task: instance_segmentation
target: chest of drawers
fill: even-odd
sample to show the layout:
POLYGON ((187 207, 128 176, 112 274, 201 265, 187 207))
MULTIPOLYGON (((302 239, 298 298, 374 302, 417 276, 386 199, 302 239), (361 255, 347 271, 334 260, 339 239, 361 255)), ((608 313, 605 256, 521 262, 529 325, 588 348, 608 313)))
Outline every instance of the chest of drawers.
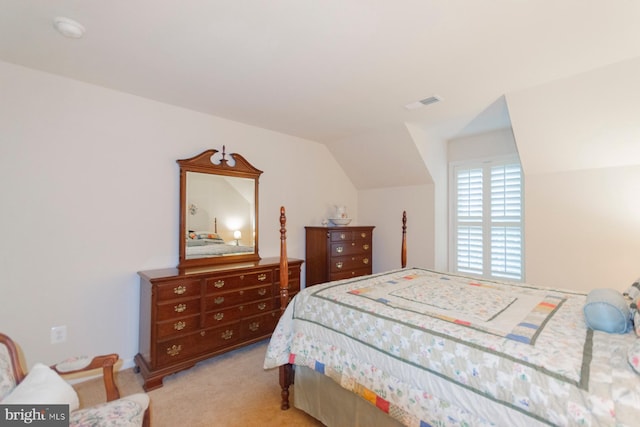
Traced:
POLYGON ((307 226, 306 231, 306 258, 305 262, 306 268, 306 285, 308 286, 329 281, 361 276, 372 274, 372 240, 373 226, 316 227, 307 226))
MULTIPOLYGON (((273 331, 280 315, 279 281, 280 275, 278 258, 268 258, 254 262, 222 265, 184 270, 172 269, 149 270, 140 272, 140 315, 139 352, 135 358, 136 365, 144 379, 144 389, 148 391, 162 386, 162 381, 165 376, 193 366, 197 362, 225 352, 269 337, 273 331)), ((288 259, 289 293, 292 298, 300 289, 300 271, 302 260, 288 259)))

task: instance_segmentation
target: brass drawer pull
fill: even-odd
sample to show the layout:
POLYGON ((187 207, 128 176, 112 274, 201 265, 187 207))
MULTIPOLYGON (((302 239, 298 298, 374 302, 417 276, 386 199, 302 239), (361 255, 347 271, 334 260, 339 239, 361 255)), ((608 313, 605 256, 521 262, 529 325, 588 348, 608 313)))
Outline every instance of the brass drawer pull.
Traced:
POLYGON ((181 352, 182 348, 182 345, 174 345, 166 349, 168 355, 172 356, 172 357, 177 355, 181 352))
POLYGON ((344 240, 345 238, 346 240, 346 235, 343 233, 340 234, 340 239, 344 240))
POLYGON ((215 304, 222 304, 224 301, 225 300, 224 297, 216 297, 214 301, 215 304))
POLYGON ((225 283, 224 280, 216 280, 218 281, 214 282, 214 286, 217 288, 221 288, 223 287, 225 283))
POLYGON ((268 291, 264 288, 262 288, 258 290, 258 294, 261 296, 264 296, 267 292, 268 291))
POLYGON ((182 321, 177 321, 179 322, 174 323, 174 329, 178 331, 179 331, 185 328, 186 326, 186 322, 182 321))
POLYGON ((201 331, 200 334, 203 338, 206 334, 206 331, 201 331))
POLYGON ((365 265, 369 263, 369 259, 368 258, 364 258, 362 262, 364 263, 362 264, 366 264, 365 265))
POLYGON ((176 287, 175 286, 174 290, 173 290, 175 294, 180 295, 184 294, 185 293, 187 289, 186 286, 180 285, 176 287))
POLYGON ((263 273, 263 274, 258 275, 258 280, 261 281, 265 281, 267 277, 267 275, 263 273))
POLYGON ((362 232, 361 235, 362 238, 365 238, 367 236, 366 232, 362 232))
POLYGON ((214 315, 214 319, 218 321, 222 320, 224 317, 224 313, 217 313, 214 315))
POLYGON ((264 310, 266 307, 266 303, 260 303, 258 306, 259 310, 264 310))
POLYGON ((175 306, 174 307, 174 311, 180 313, 185 311, 187 307, 187 305, 185 304, 179 304, 175 306))
POLYGON ((231 330, 227 330, 221 334, 221 338, 225 340, 227 340, 231 339, 233 335, 233 331, 231 330))
POLYGON ((338 269, 342 269, 343 265, 343 262, 338 262, 337 261, 336 266, 338 269))
POLYGON ((338 253, 342 253, 344 249, 343 248, 342 246, 338 247, 336 249, 337 254, 338 253))
POLYGON ((249 329, 253 332, 257 331, 259 329, 260 325, 260 323, 258 322, 253 322, 249 325, 249 329))
POLYGON ((369 249, 369 245, 368 244, 364 244, 363 247, 364 250, 368 250, 369 249))

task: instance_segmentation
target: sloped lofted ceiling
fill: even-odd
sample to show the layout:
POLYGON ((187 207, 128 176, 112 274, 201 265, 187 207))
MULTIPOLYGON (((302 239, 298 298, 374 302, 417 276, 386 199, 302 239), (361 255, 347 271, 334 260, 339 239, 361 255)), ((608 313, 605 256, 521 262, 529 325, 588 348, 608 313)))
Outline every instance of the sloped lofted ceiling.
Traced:
POLYGON ((444 140, 473 130, 504 126, 507 109, 492 110, 503 95, 640 55, 640 2, 616 0, 489 0, 485 1, 453 0, 241 0, 227 1, 105 0, 0 0, 0 60, 6 61, 326 144, 350 175, 357 188, 419 184, 431 179, 404 124, 411 123, 444 140), (57 15, 72 18, 87 27, 82 39, 67 39, 55 32, 51 23, 57 15), (442 96, 442 102, 415 110, 406 110, 405 105, 433 95, 442 96), (403 167, 387 167, 382 175, 379 167, 401 163, 403 167))

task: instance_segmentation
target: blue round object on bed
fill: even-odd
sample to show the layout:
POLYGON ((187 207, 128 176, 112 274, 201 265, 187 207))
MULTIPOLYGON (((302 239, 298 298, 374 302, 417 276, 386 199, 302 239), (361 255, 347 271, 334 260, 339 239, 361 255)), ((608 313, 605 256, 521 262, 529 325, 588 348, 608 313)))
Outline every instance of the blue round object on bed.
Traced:
POLYGON ((587 325, 592 329, 613 333, 625 333, 629 331, 631 327, 630 310, 627 302, 620 292, 612 289, 595 289, 588 293, 585 305, 583 309, 587 325))

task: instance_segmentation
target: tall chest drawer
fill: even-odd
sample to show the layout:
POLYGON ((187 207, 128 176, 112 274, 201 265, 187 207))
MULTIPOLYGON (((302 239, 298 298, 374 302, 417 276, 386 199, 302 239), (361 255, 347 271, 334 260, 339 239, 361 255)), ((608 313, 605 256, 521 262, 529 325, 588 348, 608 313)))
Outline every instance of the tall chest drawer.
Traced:
POLYGON ((340 257, 350 255, 371 254, 372 246, 371 239, 361 239, 348 242, 332 243, 331 246, 331 257, 340 257))
POLYGON ((338 242, 345 241, 350 242, 356 240, 360 240, 367 239, 371 242, 372 234, 371 230, 365 229, 350 230, 340 229, 342 230, 330 231, 329 233, 331 242, 338 242))
POLYGON ((331 259, 330 269, 331 273, 336 273, 346 271, 356 270, 361 269, 369 269, 371 264, 370 256, 366 255, 353 255, 355 256, 341 257, 336 257, 331 259))

